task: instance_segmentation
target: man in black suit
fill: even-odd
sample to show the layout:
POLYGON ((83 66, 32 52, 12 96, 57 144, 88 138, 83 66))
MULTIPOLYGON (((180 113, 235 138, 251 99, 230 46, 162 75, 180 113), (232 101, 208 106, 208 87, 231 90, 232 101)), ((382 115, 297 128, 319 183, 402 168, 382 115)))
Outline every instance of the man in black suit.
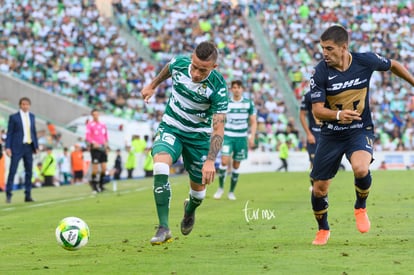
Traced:
POLYGON ((8 177, 6 187, 6 202, 11 203, 12 192, 13 188, 15 175, 18 167, 19 161, 23 158, 25 173, 25 202, 34 202, 31 193, 32 183, 31 183, 33 163, 33 154, 37 153, 38 149, 38 143, 35 124, 35 115, 29 112, 31 102, 29 98, 24 97, 19 100, 20 110, 16 113, 9 116, 8 128, 5 147, 7 156, 11 157, 8 177))

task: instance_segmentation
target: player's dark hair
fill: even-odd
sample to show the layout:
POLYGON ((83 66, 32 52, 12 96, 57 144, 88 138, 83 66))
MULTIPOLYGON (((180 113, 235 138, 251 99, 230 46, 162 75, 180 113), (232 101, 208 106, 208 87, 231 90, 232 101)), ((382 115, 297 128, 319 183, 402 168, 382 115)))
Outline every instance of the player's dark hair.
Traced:
POLYGON ((207 41, 203 41, 205 42, 202 42, 196 47, 195 52, 196 55, 200 60, 205 61, 211 61, 216 62, 218 58, 218 51, 215 44, 211 42, 207 41))
POLYGON ((233 87, 233 85, 237 85, 238 86, 243 87, 243 84, 241 80, 234 80, 231 82, 231 86, 229 87, 233 87))
POLYGON ((321 42, 322 41, 326 41, 330 40, 334 42, 336 44, 342 44, 347 43, 349 42, 349 38, 347 30, 342 26, 338 25, 333 25, 324 31, 320 37, 321 42))
POLYGON ((95 108, 93 109, 92 109, 90 113, 91 115, 95 112, 99 112, 99 110, 95 108))
POLYGON ((25 101, 29 103, 30 106, 31 104, 31 100, 27 97, 24 97, 20 98, 19 102, 19 106, 25 101))

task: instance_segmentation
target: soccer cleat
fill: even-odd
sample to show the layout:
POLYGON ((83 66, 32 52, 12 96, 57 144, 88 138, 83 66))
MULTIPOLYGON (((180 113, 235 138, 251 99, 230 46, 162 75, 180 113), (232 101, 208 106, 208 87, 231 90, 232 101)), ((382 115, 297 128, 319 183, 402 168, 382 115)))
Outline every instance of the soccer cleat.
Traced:
POLYGON ((213 195, 214 199, 220 199, 224 192, 223 188, 218 188, 218 189, 214 195, 214 197, 213 195))
POLYGON ((312 243, 314 245, 326 245, 330 236, 330 232, 331 231, 322 229, 318 231, 315 238, 312 243))
POLYGON ((354 214, 355 216, 357 229, 362 233, 365 233, 369 231, 370 229, 370 222, 368 217, 366 208, 361 208, 357 209, 354 209, 354 214))
POLYGON ((193 228, 195 221, 195 212, 194 212, 191 214, 187 214, 185 210, 186 210, 186 207, 189 202, 189 198, 184 201, 184 216, 181 222, 181 232, 183 235, 187 235, 190 234, 193 228))
POLYGON ((236 200, 236 198, 233 192, 230 192, 228 195, 228 199, 231 200, 236 200))
POLYGON ((150 243, 153 245, 160 245, 167 242, 171 242, 172 241, 172 237, 171 232, 168 228, 161 226, 159 226, 156 233, 154 237, 151 238, 150 243))
POLYGON ((100 190, 98 188, 98 183, 95 181, 91 181, 89 182, 92 189, 92 193, 93 193, 95 194, 100 192, 100 190))
POLYGON ((34 199, 30 197, 26 197, 24 201, 27 202, 34 202, 34 199))

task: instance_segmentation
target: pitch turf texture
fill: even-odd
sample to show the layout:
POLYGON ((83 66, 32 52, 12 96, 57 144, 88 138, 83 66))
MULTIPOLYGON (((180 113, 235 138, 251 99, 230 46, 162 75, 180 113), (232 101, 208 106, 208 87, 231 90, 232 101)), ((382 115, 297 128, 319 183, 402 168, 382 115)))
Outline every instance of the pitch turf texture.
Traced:
POLYGON ((368 212, 372 225, 370 233, 360 234, 356 228, 353 215, 354 192, 352 173, 340 172, 331 184, 329 216, 331 227, 331 238, 326 246, 318 247, 310 245, 317 230, 311 209, 308 173, 276 173, 242 174, 236 193, 237 201, 228 201, 226 192, 221 200, 212 199, 218 182, 209 187, 206 199, 198 210, 194 230, 189 236, 181 236, 179 226, 183 213, 183 202, 188 192, 188 177, 171 177, 173 193, 170 212, 170 225, 173 232, 174 242, 159 246, 151 246, 149 240, 154 234, 157 221, 152 191, 152 179, 144 179, 118 182, 118 192, 110 190, 93 197, 87 185, 34 189, 33 195, 37 202, 29 204, 23 202, 23 191, 15 191, 12 204, 0 203, 0 274, 388 274, 414 274, 414 171, 373 171, 373 184, 368 203, 368 212), (66 251, 57 245, 54 231, 59 221, 66 216, 77 216, 85 220, 89 226, 91 235, 88 245, 77 252, 66 251))

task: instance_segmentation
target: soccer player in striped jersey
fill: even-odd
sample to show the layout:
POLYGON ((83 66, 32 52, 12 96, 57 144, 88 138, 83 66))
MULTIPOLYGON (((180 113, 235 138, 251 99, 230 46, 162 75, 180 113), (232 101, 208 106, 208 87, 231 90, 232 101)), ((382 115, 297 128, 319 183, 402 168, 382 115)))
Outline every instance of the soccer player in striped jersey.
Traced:
POLYGON ((310 80, 312 104, 312 110, 316 118, 323 122, 319 141, 315 155, 313 168, 310 175, 313 182, 313 191, 311 197, 311 201, 314 214, 319 229, 313 242, 314 245, 325 245, 330 237, 330 228, 328 222, 328 190, 332 179, 336 174, 344 154, 349 159, 354 175, 354 184, 356 196, 354 207, 354 214, 357 228, 362 234, 370 231, 370 222, 367 214, 366 203, 372 180, 369 168, 370 164, 373 160, 373 149, 374 131, 369 102, 369 87, 370 79, 374 71, 389 71, 414 86, 414 77, 402 64, 395 60, 385 58, 374 52, 357 53, 349 51, 349 36, 347 31, 343 26, 333 25, 323 32, 320 38, 320 44, 322 49, 324 60, 318 63, 310 80))
POLYGON ((172 92, 156 134, 152 149, 152 153, 154 160, 154 181, 153 192, 156 205, 159 223, 156 235, 149 241, 153 245, 158 245, 173 240, 169 226, 169 208, 171 197, 171 187, 169 181, 169 173, 171 165, 182 155, 184 166, 189 175, 190 187, 189 198, 184 201, 184 216, 181 222, 181 231, 183 235, 187 235, 192 231, 195 220, 195 210, 202 202, 206 195, 206 186, 214 181, 215 173, 215 160, 221 148, 224 134, 224 127, 228 103, 228 92, 224 77, 216 70, 218 55, 218 50, 213 43, 207 41, 199 43, 190 58, 182 56, 174 57, 160 72, 141 92, 146 103, 153 96, 159 84, 171 77, 172 81, 172 92))
POLYGON ((226 120, 224 136, 224 140, 221 152, 221 163, 219 167, 219 187, 214 196, 215 199, 220 199, 224 192, 224 184, 228 166, 229 166, 232 161, 232 169, 230 187, 228 195, 228 199, 232 200, 236 200, 234 193, 234 191, 238 181, 239 174, 238 170, 240 166, 241 161, 246 159, 248 154, 248 149, 254 147, 254 140, 257 126, 256 115, 256 110, 252 101, 249 99, 243 97, 243 86, 241 80, 235 80, 231 82, 231 89, 232 97, 230 98, 226 120), (249 125, 250 127, 250 136, 248 139, 248 135, 249 125))

